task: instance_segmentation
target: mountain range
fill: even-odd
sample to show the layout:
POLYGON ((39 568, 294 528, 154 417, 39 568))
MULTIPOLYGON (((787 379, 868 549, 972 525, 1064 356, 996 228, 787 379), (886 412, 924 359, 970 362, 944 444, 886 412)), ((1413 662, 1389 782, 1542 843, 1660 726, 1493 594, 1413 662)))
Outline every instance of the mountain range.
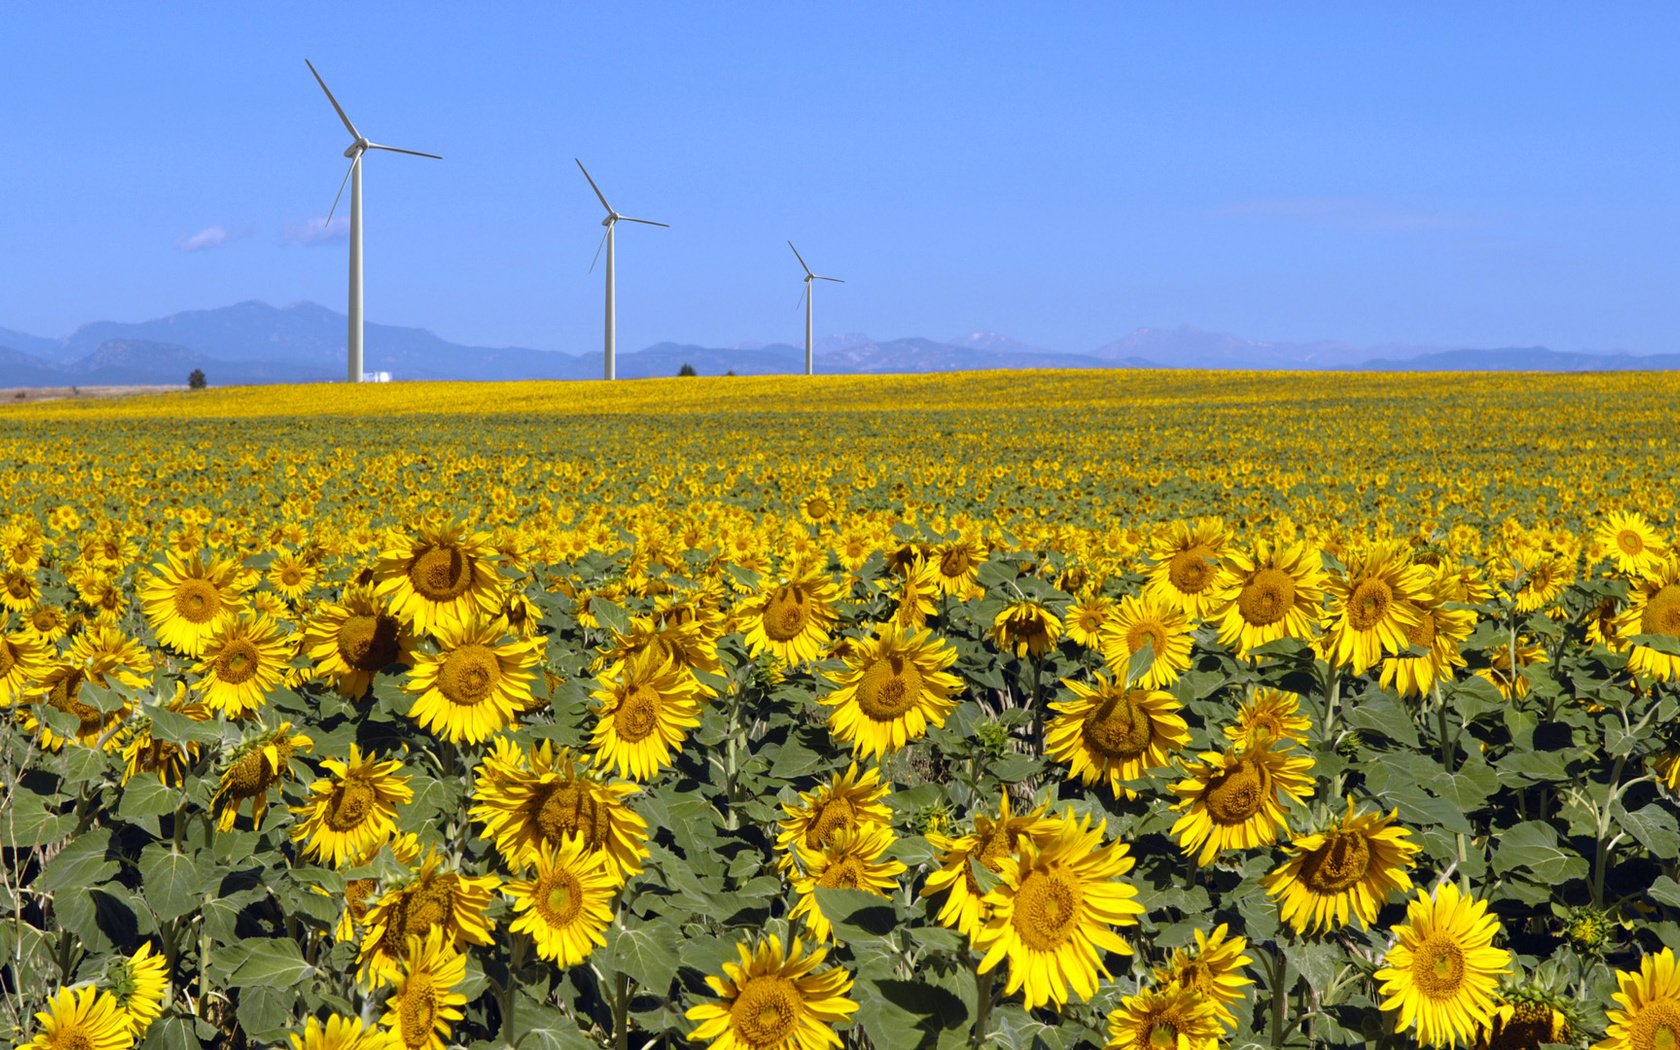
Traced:
MULTIPOLYGON (((1141 328, 1085 353, 1069 353, 1031 345, 994 332, 979 331, 939 340, 917 337, 880 340, 861 333, 837 334, 815 342, 816 371, 827 373, 918 373, 981 369, 1082 368, 1345 369, 1396 371, 1529 370, 1542 371, 1653 370, 1680 369, 1680 353, 1646 356, 1553 351, 1543 347, 1470 349, 1394 345, 1367 347, 1337 342, 1267 342, 1183 326, 1176 328, 1141 328)), ((224 308, 184 312, 141 323, 94 322, 59 340, 0 328, 0 388, 87 385, 182 385, 191 370, 201 368, 212 385, 340 380, 344 374, 346 318, 310 301, 279 307, 250 300, 224 308)), ((598 379, 601 365, 598 353, 578 355, 520 347, 480 347, 451 343, 424 329, 369 323, 365 331, 365 368, 406 380, 598 379)), ((624 378, 674 375, 686 363, 702 374, 770 374, 802 371, 804 348, 780 343, 712 347, 664 342, 618 356, 617 371, 624 378)))

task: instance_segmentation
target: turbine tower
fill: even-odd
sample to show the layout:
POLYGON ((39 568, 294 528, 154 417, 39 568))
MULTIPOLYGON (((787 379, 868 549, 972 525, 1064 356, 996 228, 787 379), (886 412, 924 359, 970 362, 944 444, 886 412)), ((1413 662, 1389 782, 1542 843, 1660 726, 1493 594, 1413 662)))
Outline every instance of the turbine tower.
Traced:
POLYGON ((802 295, 806 308, 805 357, 805 375, 813 375, 813 329, 812 284, 813 280, 824 280, 840 283, 845 283, 842 279, 814 274, 790 240, 789 245, 805 272, 804 282, 805 288, 802 295))
POLYGON ((343 194, 345 182, 351 183, 348 315, 348 350, 347 381, 360 382, 363 376, 363 275, 362 252, 362 155, 369 150, 382 150, 441 160, 439 155, 381 145, 371 142, 357 130, 307 58, 306 63, 354 141, 343 153, 352 161, 327 217, 328 225, 343 194))
MULTIPOLYGON (((615 246, 614 229, 616 222, 621 220, 669 228, 669 224, 621 215, 612 208, 579 159, 574 158, 603 206, 607 213, 602 223, 606 228, 602 241, 606 251, 605 327, 604 342, 604 379, 611 380, 616 378, 615 337, 616 324, 615 311, 615 246)), ((590 268, 591 273, 601 254, 601 245, 599 244, 590 268)))

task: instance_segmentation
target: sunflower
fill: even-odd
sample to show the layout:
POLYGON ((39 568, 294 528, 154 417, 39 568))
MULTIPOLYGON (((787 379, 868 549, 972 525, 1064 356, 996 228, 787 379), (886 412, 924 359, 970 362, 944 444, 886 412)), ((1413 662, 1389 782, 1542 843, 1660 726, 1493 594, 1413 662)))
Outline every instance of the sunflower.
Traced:
POLYGON ((1212 1005, 1190 988, 1175 983, 1161 987, 1146 987, 1137 993, 1123 998, 1121 1003, 1107 1018, 1109 1039, 1103 1050, 1216 1050, 1224 1034, 1212 1005))
POLYGON ((211 709, 235 719, 254 713, 266 703, 268 695, 282 685, 293 654, 293 641, 278 623, 265 615, 241 613, 223 618, 207 635, 201 648, 201 658, 193 671, 201 676, 192 688, 211 709))
POLYGON ((906 865, 896 860, 881 860, 882 855, 895 841, 890 828, 877 824, 862 824, 856 828, 837 830, 821 851, 802 855, 804 871, 795 873, 791 881, 799 900, 788 915, 790 921, 803 918, 806 928, 816 942, 822 943, 833 939, 833 931, 815 893, 817 887, 856 889, 889 898, 898 887, 897 877, 906 870, 906 865))
POLYGON ((387 601, 393 614, 411 623, 418 633, 439 634, 448 627, 458 632, 470 622, 493 617, 499 612, 504 581, 496 560, 497 554, 486 533, 468 531, 464 524, 421 521, 402 542, 380 554, 374 577, 376 594, 387 601))
POLYGON ((418 654, 403 690, 416 695, 407 715, 434 735, 455 743, 479 743, 512 724, 520 711, 532 703, 531 683, 535 676, 538 641, 503 640, 505 626, 500 620, 448 619, 435 626, 439 652, 418 654))
POLYGON ((1015 853, 1023 837, 1034 837, 1047 842, 1060 829, 1060 821, 1046 816, 1044 806, 1025 816, 1012 816, 1008 790, 1001 794, 999 815, 995 818, 985 813, 975 813, 973 834, 952 838, 930 831, 926 837, 939 856, 940 868, 929 874, 919 896, 925 898, 943 892, 947 895, 936 916, 939 922, 973 940, 989 916, 983 900, 984 893, 971 867, 971 861, 994 873, 1000 869, 1001 858, 1015 853))
POLYGON ((485 824, 480 837, 492 840, 510 870, 521 871, 533 863, 543 843, 554 847, 571 838, 581 839, 589 851, 607 855, 607 868, 621 880, 642 870, 648 834, 647 823, 626 804, 625 799, 640 790, 634 783, 610 783, 596 776, 568 750, 555 751, 551 742, 545 741, 524 754, 509 743, 487 755, 476 770, 470 817, 485 824))
POLYGON ((1098 975, 1111 976, 1103 963, 1106 952, 1131 953, 1131 947, 1113 931, 1115 926, 1134 924, 1145 909, 1136 901, 1137 889, 1120 879, 1136 863, 1120 840, 1103 845, 1106 824, 1100 821, 1094 828, 1067 812, 1060 817, 1060 828, 1041 842, 1030 836, 1021 840, 1017 854, 1000 858, 999 881, 983 898, 991 912, 974 945, 984 954, 977 971, 986 974, 1007 958, 1009 969, 1004 995, 1021 991, 1028 1010, 1053 1002, 1058 1010, 1074 994, 1084 1001, 1096 992, 1098 975))
POLYGON ((604 678, 592 695, 600 705, 591 743, 597 768, 615 767, 619 775, 640 781, 650 781, 680 753, 688 731, 700 725, 698 683, 692 674, 658 649, 650 649, 623 663, 617 671, 604 678))
POLYGON ((110 980, 110 989, 136 1042, 142 1039, 153 1021, 161 1014, 169 994, 169 976, 167 963, 163 957, 154 953, 150 941, 142 944, 133 955, 122 960, 110 980))
POLYGON ((114 627, 92 626, 73 637, 67 652, 38 678, 29 691, 48 707, 74 715, 79 721, 73 737, 62 736, 38 719, 33 711, 24 713, 24 730, 37 734, 37 743, 46 750, 57 751, 72 741, 88 747, 98 746, 108 751, 120 750, 123 742, 118 730, 134 708, 128 699, 117 700, 116 706, 104 711, 80 697, 84 684, 105 690, 149 688, 153 665, 152 653, 114 627))
POLYGON ((1177 521, 1169 525, 1150 553, 1152 564, 1144 593, 1180 607, 1190 619, 1199 621, 1212 617, 1224 584, 1222 563, 1230 539, 1224 524, 1215 518, 1199 518, 1192 522, 1177 521))
POLYGON ((801 793, 797 804, 781 803, 785 815, 779 826, 777 848, 782 854, 781 867, 787 868, 797 860, 808 865, 809 858, 821 852, 841 830, 854 830, 863 824, 891 825, 890 811, 884 802, 889 790, 874 767, 859 768, 855 760, 845 773, 835 775, 830 781, 811 792, 801 793))
MULTIPOLYGON (((344 909, 332 935, 339 941, 349 941, 354 937, 356 927, 363 922, 371 904, 370 897, 379 889, 379 880, 375 878, 354 878, 346 880, 343 895, 344 909)), ((347 868, 364 868, 384 862, 383 855, 387 853, 392 861, 401 866, 405 874, 411 871, 421 852, 417 834, 411 833, 399 833, 380 846, 351 858, 347 868)))
POLYGON ((378 761, 371 755, 363 756, 357 743, 351 741, 348 761, 329 758, 321 763, 333 776, 313 782, 309 789, 311 797, 305 805, 291 809, 301 819, 291 830, 292 840, 304 844, 304 856, 340 867, 353 858, 376 850, 395 832, 397 806, 413 800, 407 777, 397 775, 401 760, 378 761))
POLYGON ((853 753, 873 757, 894 752, 925 735, 929 726, 940 727, 959 702, 953 695, 962 688, 962 681, 947 671, 958 655, 952 645, 924 630, 901 631, 891 623, 876 625, 874 637, 862 640, 845 656, 846 670, 827 674, 837 688, 818 698, 819 703, 834 708, 829 718, 829 730, 837 740, 850 744, 853 753))
POLYGON ((466 979, 466 956, 458 951, 443 929, 433 925, 423 936, 410 937, 393 975, 394 990, 386 1002, 381 1024, 398 1037, 393 1043, 407 1050, 444 1050, 454 1022, 460 1020, 467 997, 456 990, 466 979))
MULTIPOLYGON (((1680 642, 1680 555, 1667 557, 1657 569, 1649 573, 1630 590, 1628 607, 1619 621, 1621 638, 1627 642, 1640 635, 1663 636, 1680 642)), ((1668 654, 1646 645, 1633 644, 1628 653, 1628 668, 1636 674, 1661 681, 1669 681, 1680 677, 1680 657, 1668 654)))
POLYGON ((746 625, 745 642, 754 657, 769 652, 785 664, 796 665, 822 658, 836 615, 832 607, 839 595, 836 585, 822 573, 812 572, 781 582, 756 597, 743 610, 746 625))
POLYGON ((1242 936, 1230 937, 1228 926, 1222 923, 1209 935, 1198 928, 1193 931, 1196 943, 1194 950, 1175 949, 1166 965, 1154 969, 1154 979, 1164 985, 1176 985, 1191 990, 1210 1006, 1214 1018, 1223 1029, 1235 1029, 1236 1019, 1229 1006, 1243 998, 1245 988, 1255 983, 1241 971, 1253 962, 1245 953, 1248 941, 1242 936))
POLYGON ((1248 550, 1234 550, 1224 558, 1221 581, 1209 600, 1209 618, 1216 623, 1220 642, 1247 659, 1256 647, 1286 638, 1311 641, 1317 632, 1326 581, 1319 552, 1305 545, 1274 546, 1258 538, 1248 550))
POLYGON ((354 1018, 331 1014, 324 1023, 313 1017, 307 1018, 303 1032, 290 1034, 291 1050, 402 1050, 402 1043, 398 1034, 354 1018))
POLYGON ((1089 590, 1068 604, 1064 611, 1064 618, 1067 638, 1083 648, 1095 650, 1101 649, 1104 637, 1104 628, 1111 624, 1116 610, 1116 603, 1110 598, 1102 595, 1095 590, 1089 590))
POLYGON ((1491 945, 1501 928, 1497 918, 1488 914, 1486 902, 1462 896, 1456 884, 1448 879, 1437 889, 1433 898, 1421 892, 1407 906, 1407 921, 1392 931, 1397 940, 1373 976, 1380 982, 1381 1010, 1398 1013, 1397 1028, 1413 1030, 1419 1043, 1451 1046, 1468 1041, 1495 1016, 1498 976, 1509 972, 1510 952, 1491 945))
POLYGON ((936 566, 930 561, 915 561, 905 567, 899 579, 899 592, 890 621, 904 631, 922 628, 936 612, 936 601, 940 594, 936 566))
POLYGON ((1311 725, 1310 719, 1299 711, 1299 696, 1285 691, 1261 687, 1255 689, 1250 699, 1240 705, 1235 723, 1222 728, 1223 734, 1236 745, 1246 747, 1270 740, 1285 744, 1306 744, 1311 725))
POLYGON ((5 633, 5 621, 0 617, 0 707, 9 707, 21 701, 35 683, 43 677, 49 666, 47 645, 36 637, 22 632, 5 633))
POLYGON ((960 596, 967 592, 976 581, 979 568, 987 556, 985 545, 976 538, 962 537, 955 540, 937 545, 930 551, 927 562, 933 569, 940 594, 960 596))
POLYGON ((1121 599, 1115 612, 1100 634, 1099 645, 1105 663, 1115 676, 1124 679, 1130 672, 1131 659, 1147 644, 1152 654, 1150 663, 1133 685, 1150 690, 1165 688, 1175 682, 1188 667, 1192 645, 1191 628, 1188 619, 1178 605, 1150 596, 1126 596, 1121 599))
POLYGON ((129 1050, 135 1042, 125 1014, 115 997, 108 992, 86 985, 78 989, 60 988, 48 1004, 48 1009, 35 1015, 40 1029, 32 1040, 19 1046, 18 1050, 129 1050))
POLYGON ((317 569, 302 556, 288 552, 281 552, 276 555, 270 564, 266 576, 269 585, 281 596, 294 603, 306 596, 313 587, 318 575, 317 569))
POLYGON ((799 513, 806 523, 819 526, 836 518, 841 513, 832 493, 826 486, 819 486, 799 502, 799 513))
POLYGON ((1618 989, 1611 997, 1618 1008, 1607 1010, 1609 1025, 1604 1039, 1594 1045, 1593 1050, 1639 1050, 1680 1045, 1680 973, 1672 950, 1666 947, 1656 955, 1643 955, 1637 971, 1616 971, 1618 989))
POLYGON ((1036 600, 1023 600, 1006 605, 994 618, 991 634, 993 642, 999 652, 1012 653, 1018 658, 1039 659, 1055 645, 1062 632, 1062 624, 1059 618, 1041 602, 1036 600))
POLYGON ((1667 552, 1661 538, 1644 516, 1637 512, 1613 512, 1594 534, 1594 541, 1612 561, 1617 572, 1636 578, 1642 577, 1658 567, 1667 552))
POLYGON ((304 632, 302 650, 315 664, 316 673, 326 678, 340 695, 353 700, 362 699, 369 692, 375 674, 393 665, 412 666, 415 638, 405 623, 390 611, 369 587, 352 585, 346 589, 340 603, 318 605, 304 632))
POLYGON ((41 591, 33 570, 26 571, 17 567, 0 574, 0 608, 13 612, 20 613, 26 612, 39 603, 41 598, 41 591))
POLYGON ((454 949, 459 943, 490 945, 494 923, 485 915, 500 882, 495 874, 477 877, 442 869, 443 857, 429 850, 418 871, 402 884, 386 890, 368 909, 363 921, 366 931, 358 950, 357 963, 364 985, 377 988, 398 976, 408 946, 417 938, 439 936, 444 947, 454 949))
POLYGON ((1556 601, 1573 578, 1576 554, 1573 550, 1562 551, 1547 547, 1532 547, 1524 546, 1512 551, 1510 558, 1510 571, 1513 584, 1513 597, 1516 610, 1523 613, 1532 612, 1551 606, 1556 601))
POLYGON ((1425 566, 1408 564, 1408 549, 1399 543, 1378 543, 1350 558, 1346 574, 1329 577, 1329 629, 1319 643, 1327 661, 1360 674, 1384 656, 1406 652, 1410 645, 1408 634, 1419 627, 1421 618, 1420 603, 1428 600, 1429 569, 1425 566))
POLYGON ((1513 646, 1501 644, 1489 650, 1486 655, 1491 666, 1475 671, 1475 676, 1488 680, 1506 700, 1518 700, 1528 695, 1530 688, 1529 678, 1523 672, 1528 667, 1548 663, 1548 658, 1543 648, 1526 635, 1516 635, 1513 646), (1512 672, 1513 647, 1516 661, 1516 673, 1512 672))
MULTIPOLYGON (((1571 1022, 1568 1008, 1561 1009, 1546 997, 1531 994, 1519 997, 1503 996, 1490 1022, 1478 1032, 1474 1044, 1475 1050, 1529 1050, 1545 1043, 1575 1044, 1577 1027, 1571 1022)), ((1680 1040, 1680 1018, 1676 1018, 1671 1030, 1671 1038, 1680 1040)), ((1600 1042, 1597 1047, 1604 1047, 1606 1043, 1600 1042)))
POLYGON ((222 774, 212 805, 218 812, 217 827, 223 831, 232 830, 245 800, 252 801, 252 827, 259 830, 267 807, 269 790, 285 779, 293 777, 292 763, 298 752, 310 749, 313 742, 306 734, 291 732, 291 722, 282 722, 276 729, 266 731, 239 746, 234 757, 222 774))
POLYGON ((1198 865, 1207 866, 1223 850, 1252 848, 1274 843, 1279 829, 1287 827, 1285 807, 1289 800, 1303 801, 1312 794, 1312 757, 1272 746, 1276 741, 1200 754, 1200 761, 1187 767, 1187 776, 1171 787, 1181 800, 1171 808, 1184 811, 1171 828, 1186 856, 1195 853, 1198 865))
POLYGON ((199 658, 211 633, 224 617, 244 610, 246 586, 242 568, 232 559, 222 559, 206 564, 201 555, 170 552, 163 563, 141 578, 137 590, 144 615, 161 643, 188 657, 199 658))
POLYGON ((1045 751, 1052 759, 1070 765, 1070 772, 1088 785, 1104 780, 1115 797, 1136 798, 1136 792, 1123 786, 1124 782, 1141 779, 1152 769, 1169 765, 1172 751, 1189 744, 1188 727, 1178 712, 1183 706, 1167 691, 1144 688, 1127 688, 1099 672, 1090 686, 1067 678, 1062 683, 1074 692, 1073 699, 1053 702, 1048 706, 1055 714, 1045 729, 1045 751))
POLYGON ((69 631, 72 625, 64 610, 55 605, 41 604, 28 611, 21 621, 21 634, 45 645, 53 645, 63 638, 69 631))
POLYGON ((684 1017, 699 1024, 687 1037, 694 1043, 706 1042, 711 1050, 828 1050, 843 1045, 833 1026, 846 1021, 858 1008, 858 1004, 845 996, 852 986, 852 977, 837 965, 820 973, 814 972, 826 960, 827 948, 818 946, 807 955, 800 940, 794 939, 785 955, 780 937, 772 935, 755 946, 738 943, 739 963, 723 962, 721 977, 706 975, 706 983, 722 1001, 691 1006, 684 1017))
MULTIPOLYGON (((179 744, 154 737, 151 717, 142 716, 131 720, 125 731, 121 751, 124 764, 122 782, 125 786, 134 776, 144 773, 155 775, 163 784, 173 787, 183 786, 189 772, 197 764, 200 753, 200 743, 190 740, 179 744)), ((176 680, 174 698, 165 706, 166 710, 197 722, 208 722, 214 720, 214 713, 201 702, 188 700, 186 683, 176 680)))
POLYGON ((1355 802, 1350 794, 1345 815, 1326 831, 1296 838, 1285 847, 1290 858, 1260 881, 1270 895, 1279 901, 1281 917, 1299 933, 1327 931, 1347 926, 1351 916, 1366 926, 1374 922, 1379 911, 1395 892, 1406 893, 1413 887, 1408 872, 1421 848, 1411 841, 1409 830, 1397 824, 1397 810, 1385 816, 1379 811, 1355 814, 1355 802))
POLYGON ((620 883, 615 874, 606 868, 604 854, 587 850, 581 837, 564 840, 557 849, 544 842, 536 853, 531 879, 507 880, 502 890, 512 897, 516 916, 508 926, 511 933, 527 933, 534 939, 539 956, 565 969, 583 963, 596 948, 605 946, 603 931, 613 920, 613 897, 620 883))

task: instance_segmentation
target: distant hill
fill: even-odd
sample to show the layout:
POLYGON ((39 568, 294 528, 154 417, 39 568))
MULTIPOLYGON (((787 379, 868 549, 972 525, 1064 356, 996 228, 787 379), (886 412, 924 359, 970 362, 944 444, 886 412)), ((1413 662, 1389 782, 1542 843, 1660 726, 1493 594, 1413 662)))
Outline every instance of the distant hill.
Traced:
MULTIPOLYGON (((822 337, 815 344, 815 371, 831 374, 923 373, 962 370, 1037 368, 1365 369, 1372 370, 1619 370, 1680 368, 1680 355, 1648 356, 1556 352, 1543 348, 1481 350, 1399 346, 1361 347, 1341 342, 1281 343, 1181 326, 1177 328, 1141 328, 1086 353, 1070 353, 1033 345, 993 331, 972 331, 943 341, 913 336, 882 340, 857 331, 822 337)), ((346 317, 309 301, 278 307, 251 300, 219 309, 190 311, 137 323, 101 321, 85 325, 62 340, 0 328, 0 387, 84 385, 179 385, 193 368, 202 369, 212 385, 340 380, 345 366, 346 317)), ((482 347, 452 343, 424 329, 371 323, 366 326, 365 367, 401 379, 594 379, 602 374, 599 352, 577 355, 519 347, 482 347)), ((617 373, 625 378, 675 375, 684 363, 703 375, 796 373, 803 370, 803 347, 780 343, 713 347, 667 342, 618 355, 617 373)))

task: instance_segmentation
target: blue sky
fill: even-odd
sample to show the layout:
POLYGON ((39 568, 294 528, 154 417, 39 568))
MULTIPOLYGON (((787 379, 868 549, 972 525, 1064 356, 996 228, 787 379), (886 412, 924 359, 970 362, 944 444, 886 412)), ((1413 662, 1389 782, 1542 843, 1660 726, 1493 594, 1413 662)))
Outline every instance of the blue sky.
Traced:
POLYGON ((594 352, 600 341, 601 270, 588 275, 601 210, 571 160, 581 156, 619 211, 673 224, 619 229, 619 342, 627 350, 665 339, 714 345, 802 339, 799 268, 783 242, 791 237, 816 269, 849 281, 821 287, 817 330, 937 337, 986 328, 1066 352, 1085 352, 1138 326, 1194 325, 1258 338, 1669 352, 1680 348, 1680 94, 1673 77, 1680 13, 1677 4, 828 4, 58 4, 0 1, 0 325, 52 336, 94 319, 136 320, 256 298, 279 304, 306 298, 343 310, 346 242, 310 237, 343 177, 348 138, 303 64, 308 56, 372 140, 445 155, 444 162, 374 153, 365 166, 368 319, 426 327, 460 342, 594 352))

